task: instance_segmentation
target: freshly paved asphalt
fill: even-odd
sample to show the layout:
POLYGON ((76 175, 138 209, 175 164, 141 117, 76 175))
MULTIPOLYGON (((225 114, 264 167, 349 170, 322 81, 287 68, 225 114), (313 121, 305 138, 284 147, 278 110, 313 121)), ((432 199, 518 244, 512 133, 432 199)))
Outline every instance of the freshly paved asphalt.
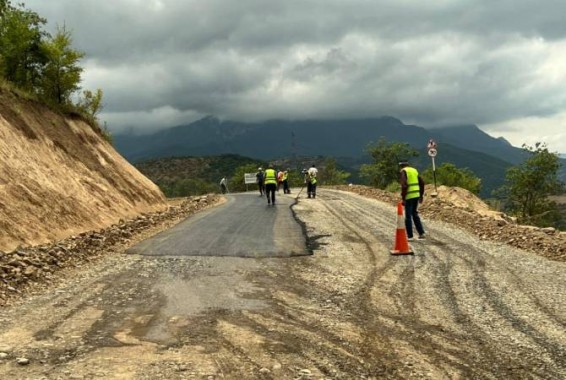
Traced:
POLYGON ((265 197, 261 197, 256 193, 226 194, 227 202, 222 205, 190 217, 172 228, 144 241, 129 249, 128 253, 155 256, 221 256, 244 257, 284 257, 306 255, 310 254, 301 225, 294 219, 291 207, 295 199, 289 195, 278 194, 275 206, 268 206, 265 197))

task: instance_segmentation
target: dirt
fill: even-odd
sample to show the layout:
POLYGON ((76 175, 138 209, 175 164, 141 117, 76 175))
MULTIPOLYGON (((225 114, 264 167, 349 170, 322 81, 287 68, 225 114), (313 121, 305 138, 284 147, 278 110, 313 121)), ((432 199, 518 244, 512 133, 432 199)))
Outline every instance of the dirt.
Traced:
POLYGON ((65 117, 36 102, 23 99, 0 87, 0 251, 11 251, 20 246, 31 246, 60 240, 74 234, 107 227, 123 218, 130 218, 142 213, 160 211, 166 209, 166 201, 160 190, 117 153, 109 143, 87 123, 77 118, 65 117))
MULTIPOLYGON (((497 242, 486 241, 450 222, 424 219, 429 239, 412 243, 414 255, 391 257, 396 225, 395 207, 388 203, 346 192, 321 189, 316 200, 299 199, 293 210, 306 229, 312 256, 283 259, 256 259, 213 257, 144 257, 114 253, 75 268, 66 268, 60 282, 34 293, 0 313, 0 353, 6 353, 0 361, 0 377, 19 379, 96 379, 504 379, 563 379, 566 375, 566 269, 565 264, 497 242)), ((139 239, 133 237, 125 247, 139 239)))

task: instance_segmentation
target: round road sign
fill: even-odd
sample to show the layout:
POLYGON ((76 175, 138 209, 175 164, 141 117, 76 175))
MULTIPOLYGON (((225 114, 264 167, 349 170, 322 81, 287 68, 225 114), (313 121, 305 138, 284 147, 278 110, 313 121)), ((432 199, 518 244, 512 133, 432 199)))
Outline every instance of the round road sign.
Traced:
POLYGON ((430 148, 428 151, 428 155, 431 157, 435 157, 437 154, 437 150, 434 148, 430 148))

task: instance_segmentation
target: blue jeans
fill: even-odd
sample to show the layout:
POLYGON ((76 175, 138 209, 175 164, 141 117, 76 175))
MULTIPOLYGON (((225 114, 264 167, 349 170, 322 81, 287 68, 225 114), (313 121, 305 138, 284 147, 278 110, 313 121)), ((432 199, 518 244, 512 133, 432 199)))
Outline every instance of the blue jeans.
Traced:
POLYGON ((413 198, 411 199, 405 200, 405 225, 408 239, 413 237, 413 230, 412 225, 414 221, 416 229, 419 235, 425 234, 418 212, 418 202, 419 198, 413 198))

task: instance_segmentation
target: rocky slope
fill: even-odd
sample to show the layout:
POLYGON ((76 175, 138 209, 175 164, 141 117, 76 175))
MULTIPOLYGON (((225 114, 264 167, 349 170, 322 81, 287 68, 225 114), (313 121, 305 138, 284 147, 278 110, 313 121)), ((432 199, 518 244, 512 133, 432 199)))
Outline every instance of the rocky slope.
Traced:
POLYGON ((7 90, 0 88, 0 251, 10 251, 20 246, 36 245, 59 240, 74 234, 107 227, 122 218, 130 218, 145 212, 153 212, 165 209, 166 205, 165 198, 159 189, 118 154, 106 140, 82 119, 66 117, 53 111, 38 103, 22 98, 7 90))

